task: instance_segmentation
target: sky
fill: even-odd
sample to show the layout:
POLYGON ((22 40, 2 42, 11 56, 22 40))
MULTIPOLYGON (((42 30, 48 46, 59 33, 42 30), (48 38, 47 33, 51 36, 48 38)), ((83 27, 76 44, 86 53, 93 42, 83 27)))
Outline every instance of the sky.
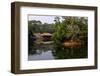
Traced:
MULTIPOLYGON (((38 20, 42 22, 43 23, 48 23, 49 24, 54 23, 54 20, 56 16, 48 16, 36 15, 38 16, 34 15, 29 15, 28 18, 29 22, 31 20, 38 20)), ((62 20, 61 16, 59 16, 60 18, 60 20, 62 20)))
MULTIPOLYGON (((59 17, 61 22, 63 20, 61 16, 56 16, 50 15, 52 16, 48 15, 34 15, 30 14, 32 15, 28 15, 28 21, 33 20, 41 21, 43 24, 46 23, 50 24, 55 23, 54 21, 55 17, 59 17)), ((85 17, 86 19, 88 18, 86 17, 85 17)), ((79 16, 79 18, 80 18, 80 17, 79 16)))

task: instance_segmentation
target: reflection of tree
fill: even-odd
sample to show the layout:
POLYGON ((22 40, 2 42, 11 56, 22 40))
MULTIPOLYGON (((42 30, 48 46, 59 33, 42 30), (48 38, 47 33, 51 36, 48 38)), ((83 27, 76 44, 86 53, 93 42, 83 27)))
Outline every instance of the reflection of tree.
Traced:
POLYGON ((51 51, 53 56, 54 56, 55 59, 67 59, 80 58, 87 58, 88 54, 87 56, 88 53, 86 45, 74 47, 64 48, 66 47, 55 45, 57 46, 53 46, 53 44, 49 44, 51 45, 35 45, 30 47, 29 55, 40 55, 44 52, 51 51), (47 47, 48 47, 48 48, 47 49, 47 47))
POLYGON ((79 58, 86 58, 87 56, 87 47, 85 46, 81 46, 79 47, 73 47, 67 48, 61 47, 57 47, 53 48, 56 50, 52 51, 52 52, 56 60, 57 59, 66 59, 79 58))
POLYGON ((30 50, 30 46, 33 46, 34 44, 33 36, 34 38, 32 31, 28 31, 28 50, 30 50))
POLYGON ((66 59, 67 57, 67 55, 68 51, 65 51, 65 48, 57 47, 56 46, 54 51, 52 51, 52 52, 55 58, 58 59, 66 59))

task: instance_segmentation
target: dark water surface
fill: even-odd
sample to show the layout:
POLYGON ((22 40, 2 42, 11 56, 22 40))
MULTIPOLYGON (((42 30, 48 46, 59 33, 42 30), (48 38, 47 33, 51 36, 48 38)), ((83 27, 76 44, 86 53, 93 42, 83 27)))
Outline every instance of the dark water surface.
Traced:
POLYGON ((29 61, 34 60, 48 60, 63 59, 72 59, 87 58, 88 56, 88 52, 87 54, 88 50, 87 52, 87 46, 85 45, 73 47, 66 47, 68 48, 62 47, 54 47, 54 45, 52 44, 44 44, 38 45, 40 44, 34 44, 36 45, 32 46, 29 47, 28 58, 29 61))

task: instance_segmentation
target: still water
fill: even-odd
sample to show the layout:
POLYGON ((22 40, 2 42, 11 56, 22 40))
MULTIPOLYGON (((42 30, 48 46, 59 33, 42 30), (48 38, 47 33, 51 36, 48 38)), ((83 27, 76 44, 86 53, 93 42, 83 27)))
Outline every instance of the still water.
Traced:
POLYGON ((48 60, 63 59, 76 59, 83 58, 87 58, 88 56, 87 46, 85 45, 74 47, 66 47, 68 48, 62 47, 54 47, 54 45, 52 44, 43 44, 41 45, 37 44, 39 45, 35 44, 36 45, 32 46, 29 47, 28 58, 29 61, 36 60, 48 60))

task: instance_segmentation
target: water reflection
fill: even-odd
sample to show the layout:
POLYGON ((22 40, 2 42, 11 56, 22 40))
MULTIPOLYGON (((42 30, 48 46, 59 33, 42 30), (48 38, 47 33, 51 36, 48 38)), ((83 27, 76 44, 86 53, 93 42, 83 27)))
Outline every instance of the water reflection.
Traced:
POLYGON ((88 52, 87 54, 87 45, 83 45, 75 47, 70 47, 56 46, 52 44, 35 44, 29 47, 29 51, 28 54, 29 52, 28 60, 47 60, 62 59, 72 59, 79 58, 77 59, 82 58, 87 58, 88 54, 87 56, 88 52))

